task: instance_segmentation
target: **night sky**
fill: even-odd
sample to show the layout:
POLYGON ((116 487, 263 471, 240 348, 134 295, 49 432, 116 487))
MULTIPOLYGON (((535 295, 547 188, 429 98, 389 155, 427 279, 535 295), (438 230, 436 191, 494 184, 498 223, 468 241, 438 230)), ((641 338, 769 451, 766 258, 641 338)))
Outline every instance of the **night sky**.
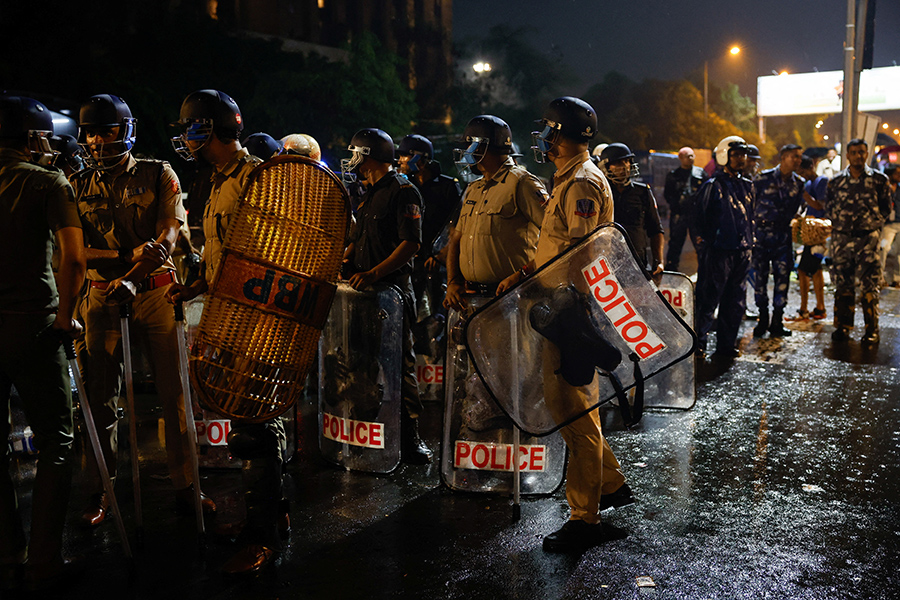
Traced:
MULTIPOLYGON (((530 26, 531 45, 559 55, 580 77, 579 89, 568 91, 578 94, 600 80, 604 74, 614 69, 637 81, 647 78, 676 79, 702 71, 704 61, 709 60, 710 80, 717 83, 732 82, 755 101, 757 76, 784 70, 792 73, 842 69, 847 1, 843 0, 625 0, 614 2, 607 0, 516 0, 455 0, 454 5, 454 39, 460 43, 473 36, 484 36, 493 25, 504 23, 512 27, 530 26), (728 49, 737 43, 743 52, 736 58, 728 54, 728 49)), ((900 65, 900 0, 877 0, 874 67, 900 65)))

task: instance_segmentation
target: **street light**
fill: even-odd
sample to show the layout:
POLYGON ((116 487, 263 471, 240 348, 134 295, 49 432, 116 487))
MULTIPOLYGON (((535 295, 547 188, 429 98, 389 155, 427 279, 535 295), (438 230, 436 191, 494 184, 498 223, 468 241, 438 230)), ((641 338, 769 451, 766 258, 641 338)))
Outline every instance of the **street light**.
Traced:
MULTIPOLYGON (((709 117, 709 109, 708 70, 708 60, 704 60, 704 88, 703 92, 704 96, 704 112, 705 116, 704 133, 704 142, 709 145, 708 133, 709 117)), ((738 55, 741 51, 740 46, 735 45, 730 48, 729 53, 733 56, 738 55)))
POLYGON ((491 71, 491 65, 488 63, 479 61, 473 65, 473 70, 477 73, 483 73, 491 71))

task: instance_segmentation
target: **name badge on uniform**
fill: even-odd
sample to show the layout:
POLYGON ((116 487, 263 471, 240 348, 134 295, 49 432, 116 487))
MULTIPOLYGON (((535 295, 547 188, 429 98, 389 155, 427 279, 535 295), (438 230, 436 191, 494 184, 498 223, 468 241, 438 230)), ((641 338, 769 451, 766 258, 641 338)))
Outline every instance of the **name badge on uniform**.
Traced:
POLYGON ((139 187, 137 188, 130 188, 126 189, 124 194, 125 198, 129 198, 146 193, 149 190, 145 187, 139 187))

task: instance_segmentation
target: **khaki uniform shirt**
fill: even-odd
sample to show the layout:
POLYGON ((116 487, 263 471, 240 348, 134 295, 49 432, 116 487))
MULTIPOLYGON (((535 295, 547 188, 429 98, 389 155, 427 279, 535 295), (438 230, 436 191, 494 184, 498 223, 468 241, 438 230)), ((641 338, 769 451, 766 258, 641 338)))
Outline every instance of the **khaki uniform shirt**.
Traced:
POLYGON ((600 224, 612 222, 614 211, 611 189, 607 180, 601 171, 590 159, 588 153, 584 152, 573 159, 557 172, 554 177, 553 191, 545 213, 535 256, 536 267, 540 267, 596 228, 600 224))
POLYGON ((528 263, 533 256, 548 196, 545 188, 538 178, 510 159, 489 179, 481 178, 470 184, 464 194, 462 207, 456 229, 461 233, 459 267, 464 278, 468 281, 487 284, 498 283, 528 263))
MULTIPOLYGON (((181 187, 177 176, 169 164, 161 161, 138 159, 129 154, 125 164, 106 171, 87 169, 72 176, 71 182, 75 190, 78 210, 84 231, 86 247, 103 250, 129 250, 158 238, 157 223, 163 219, 176 219, 180 224, 186 222, 186 213, 182 201, 181 187)), ((96 281, 108 281, 124 276, 132 267, 123 264, 87 270, 87 278, 96 281)), ((175 268, 171 257, 150 275, 156 275, 175 268)))
POLYGON ((30 162, 30 156, 13 149, 0 149, 0 274, 0 312, 49 312, 58 306, 58 295, 51 267, 51 256, 54 234, 62 228, 81 227, 74 201, 73 190, 59 170, 39 166, 30 162))
POLYGON ((203 220, 203 227, 206 240, 203 256, 206 267, 206 281, 211 285, 219 264, 230 217, 235 213, 241 193, 250 174, 257 165, 262 164, 261 160, 249 154, 247 149, 241 148, 223 168, 214 170, 211 179, 212 185, 209 198, 206 203, 203 220))

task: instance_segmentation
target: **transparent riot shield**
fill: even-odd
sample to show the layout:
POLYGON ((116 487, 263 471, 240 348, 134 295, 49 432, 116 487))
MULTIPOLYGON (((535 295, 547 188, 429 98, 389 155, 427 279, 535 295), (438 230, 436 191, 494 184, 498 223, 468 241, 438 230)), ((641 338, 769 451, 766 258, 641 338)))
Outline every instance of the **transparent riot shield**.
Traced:
MULTIPOLYGON (((645 401, 646 408, 666 408, 687 410, 694 406, 696 398, 695 364, 693 360, 683 360, 645 380, 645 401)), ((661 294, 687 325, 694 328, 694 291, 692 282, 685 274, 674 272, 664 272, 659 287, 661 294)))
POLYGON ((386 474, 398 466, 400 459, 400 433, 403 301, 398 290, 393 286, 376 285, 374 291, 358 292, 346 284, 340 283, 320 341, 319 352, 319 447, 325 459, 347 469, 386 474))
POLYGON ((507 292, 478 309, 467 322, 464 338, 475 367, 492 396, 519 427, 531 435, 544 435, 559 429, 615 396, 617 385, 624 392, 634 386, 638 372, 649 378, 692 354, 696 345, 696 336, 647 278, 621 228, 614 224, 604 225, 507 292), (570 395, 562 386, 576 387, 581 397, 579 402, 561 402, 570 395))
POLYGON ((439 402, 443 399, 444 391, 444 366, 446 350, 446 319, 443 313, 434 313, 425 317, 412 326, 416 359, 416 375, 419 387, 420 397, 423 402, 439 402))
MULTIPOLYGON (((490 396, 472 365, 462 340, 463 320, 459 312, 452 310, 448 316, 448 339, 445 381, 446 394, 441 461, 441 473, 444 483, 453 490, 477 492, 512 493, 514 489, 515 424, 490 396)), ((545 494, 554 492, 563 481, 565 470, 565 445, 560 435, 556 433, 542 438, 521 434, 518 441, 519 473, 522 494, 545 494)), ((469 300, 468 314, 488 302, 490 298, 473 296, 469 300)))

